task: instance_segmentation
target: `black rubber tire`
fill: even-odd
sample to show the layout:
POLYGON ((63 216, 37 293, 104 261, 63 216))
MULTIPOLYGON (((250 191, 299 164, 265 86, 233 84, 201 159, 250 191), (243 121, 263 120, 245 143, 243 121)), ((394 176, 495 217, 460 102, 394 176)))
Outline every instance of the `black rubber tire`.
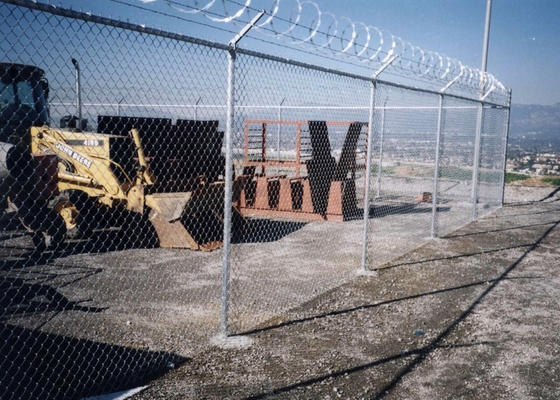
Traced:
POLYGON ((77 190, 69 191, 69 199, 76 207, 78 211, 78 216, 77 220, 78 226, 78 237, 87 238, 91 237, 94 230, 97 226, 98 209, 96 207, 95 202, 87 193, 77 190))
POLYGON ((67 229, 66 236, 71 239, 86 238, 90 237, 96 225, 95 218, 96 210, 94 201, 84 192, 76 190, 62 192, 49 203, 55 208, 57 203, 62 202, 69 202, 76 208, 78 213, 76 217, 76 227, 67 229))
POLYGON ((152 248, 157 247, 159 243, 155 229, 150 221, 147 213, 141 214, 129 211, 122 211, 122 215, 119 217, 121 229, 120 228, 119 237, 121 241, 121 245, 125 248, 152 248))
POLYGON ((32 239, 35 247, 35 251, 41 253, 49 250, 53 251, 58 249, 64 242, 66 235, 66 224, 61 216, 53 210, 49 210, 47 216, 49 223, 49 228, 46 230, 37 230, 32 233, 32 239))

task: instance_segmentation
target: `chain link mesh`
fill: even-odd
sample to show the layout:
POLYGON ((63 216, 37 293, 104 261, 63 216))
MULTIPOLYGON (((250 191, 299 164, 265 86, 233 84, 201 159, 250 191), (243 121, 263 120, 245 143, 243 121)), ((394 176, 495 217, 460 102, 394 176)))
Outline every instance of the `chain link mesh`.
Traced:
POLYGON ((362 225, 366 141, 368 129, 370 82, 244 55, 237 58, 236 91, 238 110, 236 115, 237 153, 248 154, 238 163, 240 210, 246 217, 244 238, 232 248, 231 330, 240 333, 257 328, 276 315, 336 286, 355 273, 360 257, 362 225))
POLYGON ((224 157, 221 151, 225 126, 226 52, 214 48, 0 3, 3 63, 0 72, 2 87, 2 146, 10 152, 0 167, 10 174, 2 178, 1 284, 1 398, 79 398, 124 388, 158 374, 183 361, 204 340, 218 333, 220 316, 220 252, 191 252, 216 248, 222 239, 224 157), (49 119, 45 120, 39 111, 47 94, 40 80, 48 80, 49 119), (144 148, 141 155, 130 132, 136 128, 144 148), (76 72, 80 79, 81 112, 76 101, 76 72), (45 72, 35 71, 35 76, 15 63, 36 66, 45 72))
POLYGON ((1 304, 0 311, 0 391, 8 398, 82 398, 133 386, 184 362, 223 329, 224 310, 228 310, 226 333, 249 333, 275 323, 282 312, 301 304, 353 277, 361 267, 364 225, 367 220, 367 269, 386 268, 400 255, 434 237, 443 235, 472 220, 473 196, 477 196, 475 215, 501 207, 508 105, 499 93, 487 97, 498 105, 484 105, 466 95, 452 97, 361 77, 239 50, 235 60, 234 112, 231 133, 233 153, 232 199, 226 199, 226 157, 228 85, 228 47, 61 9, 52 12, 37 5, 21 6, 0 2, 0 49, 5 56, 0 65, 0 166, 1 170, 0 267, 1 304), (232 200, 232 227, 223 227, 228 200, 232 200), (224 229, 232 234, 230 253, 223 256, 224 229), (222 267, 230 267, 229 286, 222 286, 222 267), (224 305, 223 290, 228 291, 229 303, 224 305), (369 175, 370 193, 365 192, 369 175))
POLYGON ((438 235, 443 235, 469 222, 472 215, 472 202, 473 168, 475 160, 475 148, 477 125, 477 117, 478 107, 476 103, 460 100, 446 98, 444 104, 444 125, 442 131, 442 138, 439 174, 440 181, 438 193, 438 204, 440 204, 437 216, 438 235))
POLYGON ((507 138, 505 134, 507 130, 508 116, 508 109, 501 107, 485 107, 483 117, 480 170, 478 179, 479 183, 479 195, 477 207, 479 216, 499 208, 503 202, 504 178, 504 173, 503 166, 505 162, 506 142, 507 138))
POLYGON ((379 84, 376 96, 376 104, 379 108, 375 120, 377 134, 374 142, 372 166, 372 189, 370 193, 370 213, 373 218, 369 225, 368 261, 370 267, 380 266, 419 245, 430 235, 431 207, 431 194, 433 190, 434 165, 436 149, 436 135, 438 123, 438 100, 437 96, 379 84))

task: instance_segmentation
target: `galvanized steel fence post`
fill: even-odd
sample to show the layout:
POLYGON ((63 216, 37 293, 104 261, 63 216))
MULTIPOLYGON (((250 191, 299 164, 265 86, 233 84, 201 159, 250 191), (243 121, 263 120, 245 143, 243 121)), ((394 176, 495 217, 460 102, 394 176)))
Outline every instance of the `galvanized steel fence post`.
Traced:
POLYGON ((475 145, 473 163, 472 188, 472 208, 471 219, 475 220, 477 216, 478 192, 478 186, 479 170, 481 151, 481 141, 483 120, 484 106, 483 100, 481 101, 478 106, 475 139, 475 145))
POLYGON ((370 185, 371 175, 371 163, 373 142, 375 102, 376 82, 374 79, 371 83, 370 100, 370 105, 368 125, 367 153, 366 166, 365 196, 364 197, 364 211, 363 216, 364 220, 363 231, 362 257, 361 266, 361 271, 367 271, 367 250, 368 228, 369 216, 370 212, 369 207, 370 185))
POLYGON ((509 133, 510 115, 512 94, 512 90, 509 89, 507 109, 506 110, 507 114, 505 124, 505 132, 503 135, 504 144, 503 153, 503 166, 502 170, 503 172, 501 178, 501 191, 502 189, 501 198, 501 207, 504 203, 505 189, 506 176, 507 172, 506 166, 507 162, 507 145, 509 138, 509 133))
POLYGON ((222 293, 221 297, 222 301, 221 330, 222 337, 228 335, 229 288, 230 274, 231 237, 233 202, 233 138, 235 91, 235 73, 236 45, 258 21, 265 14, 264 9, 252 19, 229 44, 233 47, 228 51, 228 72, 227 95, 227 115, 225 141, 226 158, 225 163, 224 217, 223 248, 222 277, 222 293))
POLYGON ((477 210, 479 191, 479 171, 481 159, 482 134, 484 122, 484 111, 485 99, 496 89, 493 85, 486 93, 482 92, 481 98, 479 99, 479 103, 477 117, 477 122, 475 144, 475 148, 473 172, 472 200, 473 204, 472 209, 472 220, 477 219, 477 210))
POLYGON ((461 69, 461 73, 441 90, 439 94, 438 119, 436 141, 436 147, 434 167, 434 177, 432 199, 432 207, 431 230, 431 238, 437 237, 437 206, 438 202, 439 180, 440 152, 441 154, 441 139, 443 127, 443 111, 444 97, 445 93, 453 84, 459 80, 463 72, 461 69))
POLYGON ((384 143, 385 127, 386 109, 386 105, 388 100, 388 96, 384 102, 382 111, 381 120, 380 132, 379 145, 379 158, 378 162, 377 181, 376 196, 380 198, 381 186, 382 169, 383 157, 383 149, 384 143))
POLYGON ((435 238, 437 235, 437 207, 438 201, 439 179, 439 169, 441 146, 441 140, 443 120, 443 109, 444 95, 442 92, 439 96, 438 119, 437 125, 436 146, 434 168, 434 177, 432 199, 431 233, 431 238, 435 238))
POLYGON ((225 138, 226 161, 225 165, 224 216, 223 249, 222 280, 222 290, 221 299, 222 303, 221 326, 221 334, 227 337, 228 327, 229 293, 230 267, 231 225, 232 208, 233 164, 233 130, 234 108, 235 62, 236 57, 235 48, 228 51, 228 72, 227 95, 227 114, 225 138))
POLYGON ((368 126, 367 153, 366 168, 366 176, 364 202, 364 211, 363 216, 364 220, 363 231, 362 255, 361 268, 362 273, 367 271, 367 243, 368 235, 369 213, 370 188, 372 156, 374 124, 375 102, 375 97, 378 77, 386 68, 390 66, 397 57, 392 55, 388 60, 380 69, 373 74, 372 78, 370 94, 370 104, 368 126))

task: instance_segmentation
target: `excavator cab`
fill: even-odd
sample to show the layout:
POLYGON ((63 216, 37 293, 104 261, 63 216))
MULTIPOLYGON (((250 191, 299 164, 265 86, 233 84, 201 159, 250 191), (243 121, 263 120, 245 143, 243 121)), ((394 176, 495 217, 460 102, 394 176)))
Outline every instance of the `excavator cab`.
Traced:
POLYGON ((48 98, 48 83, 45 77, 45 72, 38 67, 26 65, 9 63, 0 63, 0 142, 14 144, 14 145, 29 144, 29 129, 33 126, 49 125, 48 98))

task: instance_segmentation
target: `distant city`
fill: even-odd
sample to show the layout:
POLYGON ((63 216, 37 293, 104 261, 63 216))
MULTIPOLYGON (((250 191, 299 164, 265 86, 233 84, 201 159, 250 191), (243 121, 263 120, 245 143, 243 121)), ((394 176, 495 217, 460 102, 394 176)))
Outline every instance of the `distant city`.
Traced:
POLYGON ((551 106, 535 105, 513 105, 511 110, 510 129, 508 144, 508 154, 506 168, 508 172, 516 172, 534 175, 560 175, 560 103, 551 106))

